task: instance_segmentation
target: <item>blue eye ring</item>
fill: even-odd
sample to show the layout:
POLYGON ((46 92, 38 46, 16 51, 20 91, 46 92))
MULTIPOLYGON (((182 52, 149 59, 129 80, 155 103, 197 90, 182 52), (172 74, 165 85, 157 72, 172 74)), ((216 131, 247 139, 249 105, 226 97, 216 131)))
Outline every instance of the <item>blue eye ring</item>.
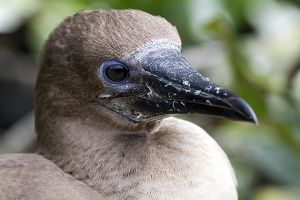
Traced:
POLYGON ((105 78, 105 80, 110 82, 111 83, 118 84, 123 83, 128 79, 129 75, 129 69, 126 64, 123 63, 123 62, 116 60, 109 60, 102 63, 102 65, 100 67, 100 76, 105 78))

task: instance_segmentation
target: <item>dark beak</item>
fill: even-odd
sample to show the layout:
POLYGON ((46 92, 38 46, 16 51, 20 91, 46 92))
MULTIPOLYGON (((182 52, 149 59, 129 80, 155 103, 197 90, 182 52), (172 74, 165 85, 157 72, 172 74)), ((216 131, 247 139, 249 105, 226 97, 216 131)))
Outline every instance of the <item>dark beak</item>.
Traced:
MULTIPOLYGON (((195 113, 219 116, 230 119, 254 123, 258 123, 257 118, 253 110, 244 100, 239 97, 234 95, 229 91, 218 86, 192 68, 190 64, 181 56, 180 52, 166 49, 149 52, 144 58, 139 60, 139 65, 143 67, 136 67, 141 70, 138 74, 134 69, 127 83, 120 88, 118 87, 113 87, 109 90, 116 90, 116 93, 109 92, 112 97, 99 99, 99 103, 127 119, 136 123, 155 120, 170 114, 195 113)), ((127 63, 134 63, 137 59, 132 57, 124 61, 127 63)))
POLYGON ((187 113, 196 113, 212 115, 224 117, 229 119, 250 122, 257 124, 258 123, 256 115, 250 106, 241 98, 232 94, 231 92, 220 87, 213 83, 207 78, 203 76, 192 68, 190 64, 177 52, 168 51, 163 53, 157 52, 153 52, 148 55, 143 67, 145 71, 149 72, 147 76, 147 81, 148 91, 141 106, 146 110, 157 115, 187 113))

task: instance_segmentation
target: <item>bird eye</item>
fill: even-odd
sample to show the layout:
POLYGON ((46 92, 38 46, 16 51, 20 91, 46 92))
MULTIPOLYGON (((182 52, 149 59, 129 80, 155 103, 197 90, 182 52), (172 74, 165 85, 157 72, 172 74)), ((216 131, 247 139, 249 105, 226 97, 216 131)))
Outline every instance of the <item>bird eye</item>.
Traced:
POLYGON ((103 64, 104 66, 104 71, 105 75, 110 81, 115 82, 121 82, 127 79, 129 71, 128 67, 123 63, 118 61, 117 61, 112 60, 108 61, 103 64))

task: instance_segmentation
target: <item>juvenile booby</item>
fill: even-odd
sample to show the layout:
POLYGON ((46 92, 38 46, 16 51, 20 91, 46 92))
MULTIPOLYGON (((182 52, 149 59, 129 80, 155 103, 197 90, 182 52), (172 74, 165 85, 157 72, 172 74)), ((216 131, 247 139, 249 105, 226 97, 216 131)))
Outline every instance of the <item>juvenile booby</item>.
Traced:
POLYGON ((181 55, 181 41, 175 27, 162 18, 135 10, 96 10, 80 12, 66 19, 54 30, 45 44, 41 58, 40 69, 36 85, 35 124, 38 137, 38 154, 17 154, 0 156, 0 199, 19 199, 30 200, 61 199, 150 200, 237 200, 235 175, 227 156, 217 144, 203 129, 192 123, 168 115, 179 113, 197 113, 221 116, 231 119, 257 123, 256 115, 245 101, 213 83, 193 69, 181 55))

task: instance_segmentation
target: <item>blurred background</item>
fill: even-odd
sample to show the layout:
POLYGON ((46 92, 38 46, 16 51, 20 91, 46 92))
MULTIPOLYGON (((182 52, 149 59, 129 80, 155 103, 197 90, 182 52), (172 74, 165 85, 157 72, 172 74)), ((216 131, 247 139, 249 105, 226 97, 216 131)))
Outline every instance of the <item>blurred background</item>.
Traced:
POLYGON ((233 0, 87 0, 0 0, 0 153, 25 152, 34 152, 35 140, 32 111, 35 80, 38 69, 39 52, 49 33, 60 21, 82 9, 109 8, 121 9, 128 8, 140 9, 155 15, 159 15, 164 17, 177 27, 183 41, 183 54, 202 74, 209 77, 218 84, 231 89, 250 103, 256 112, 261 123, 257 126, 250 124, 229 121, 213 117, 195 115, 181 116, 198 124, 208 131, 219 143, 227 153, 235 168, 239 184, 239 192, 240 200, 300 200, 300 75, 299 71, 300 67, 300 0, 253 0, 249 1, 233 0))

